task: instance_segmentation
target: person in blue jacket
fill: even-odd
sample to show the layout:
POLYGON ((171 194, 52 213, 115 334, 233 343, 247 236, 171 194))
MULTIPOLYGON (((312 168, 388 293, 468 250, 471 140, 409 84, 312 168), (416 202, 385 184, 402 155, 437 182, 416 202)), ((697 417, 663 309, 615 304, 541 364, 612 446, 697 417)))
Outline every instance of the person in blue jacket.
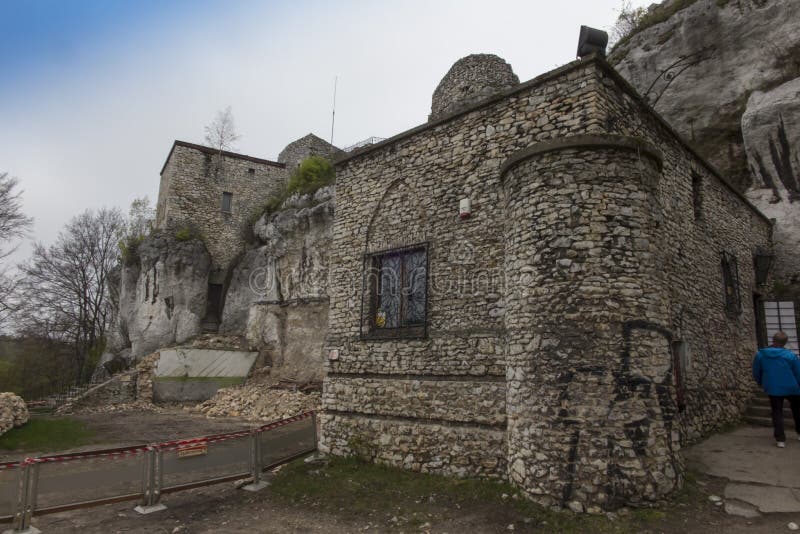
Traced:
POLYGON ((782 448, 786 447, 786 438, 784 429, 783 412, 784 399, 788 399, 793 416, 796 431, 800 441, 800 359, 791 351, 785 348, 788 338, 784 332, 780 331, 774 334, 771 346, 759 350, 754 359, 752 368, 754 380, 762 387, 769 397, 774 434, 778 447, 782 448))

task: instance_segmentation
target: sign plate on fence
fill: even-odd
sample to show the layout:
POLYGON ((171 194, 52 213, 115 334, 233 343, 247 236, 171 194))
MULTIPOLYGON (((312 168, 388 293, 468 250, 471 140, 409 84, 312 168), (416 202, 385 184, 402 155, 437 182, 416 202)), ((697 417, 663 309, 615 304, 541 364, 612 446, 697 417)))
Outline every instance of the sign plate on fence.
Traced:
POLYGON ((198 443, 195 443, 179 446, 177 453, 178 458, 186 458, 207 455, 208 451, 208 447, 207 442, 202 442, 198 443))

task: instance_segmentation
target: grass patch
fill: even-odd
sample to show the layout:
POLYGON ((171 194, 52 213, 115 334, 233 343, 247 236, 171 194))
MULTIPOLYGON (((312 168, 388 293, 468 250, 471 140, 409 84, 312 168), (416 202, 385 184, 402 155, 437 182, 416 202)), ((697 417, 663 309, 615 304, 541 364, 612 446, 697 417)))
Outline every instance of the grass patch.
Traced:
POLYGON ((77 447, 90 443, 94 433, 86 427, 84 423, 68 417, 43 417, 32 417, 25 425, 15 428, 0 436, 0 449, 10 450, 53 451, 77 447))
POLYGON ((415 529, 425 522, 455 520, 467 513, 482 517, 495 524, 505 526, 512 523, 533 527, 544 532, 573 532, 618 533, 640 531, 642 523, 661 520, 664 512, 648 511, 635 512, 612 521, 603 516, 578 515, 568 512, 556 512, 527 500, 519 491, 506 483, 474 479, 461 479, 416 473, 392 467, 377 465, 355 458, 331 458, 322 464, 296 461, 285 466, 272 481, 271 494, 288 503, 317 509, 353 520, 369 520, 382 523, 389 530, 415 529))
POLYGON ((209 382, 217 382, 220 388, 229 387, 243 384, 247 377, 213 377, 205 376, 191 377, 184 375, 179 376, 162 376, 154 377, 154 382, 169 383, 209 382))

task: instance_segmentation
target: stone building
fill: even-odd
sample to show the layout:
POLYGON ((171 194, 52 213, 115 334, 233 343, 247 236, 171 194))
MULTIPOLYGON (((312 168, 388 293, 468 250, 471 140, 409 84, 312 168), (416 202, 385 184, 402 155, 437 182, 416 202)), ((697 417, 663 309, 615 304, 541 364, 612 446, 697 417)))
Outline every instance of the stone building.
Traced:
POLYGON ((233 269, 245 250, 255 219, 260 213, 265 202, 283 189, 292 173, 303 159, 311 155, 331 156, 338 150, 312 133, 288 145, 280 154, 277 162, 226 151, 221 152, 209 147, 176 140, 162 168, 155 227, 159 230, 183 231, 188 234, 199 233, 211 256, 211 267, 209 271, 206 319, 210 328, 215 328, 221 321, 228 281, 233 269))
POLYGON ((482 55, 457 62, 435 92, 429 122, 338 159, 337 168, 337 208, 330 251, 329 318, 320 449, 338 455, 361 454, 380 462, 424 472, 508 479, 538 503, 592 511, 657 500, 681 485, 683 469, 678 452, 683 442, 738 418, 750 393, 749 363, 756 347, 757 303, 766 291, 767 275, 754 261, 770 255, 772 224, 679 136, 602 58, 589 56, 521 84, 500 58, 482 55))

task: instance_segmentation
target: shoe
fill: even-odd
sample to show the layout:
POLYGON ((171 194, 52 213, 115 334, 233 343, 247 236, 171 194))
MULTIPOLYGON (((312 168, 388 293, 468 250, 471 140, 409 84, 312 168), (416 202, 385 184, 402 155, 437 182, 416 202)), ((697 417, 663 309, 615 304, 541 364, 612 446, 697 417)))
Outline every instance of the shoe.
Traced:
POLYGON ((778 448, 784 448, 786 447, 786 443, 783 441, 777 441, 776 444, 778 448))

